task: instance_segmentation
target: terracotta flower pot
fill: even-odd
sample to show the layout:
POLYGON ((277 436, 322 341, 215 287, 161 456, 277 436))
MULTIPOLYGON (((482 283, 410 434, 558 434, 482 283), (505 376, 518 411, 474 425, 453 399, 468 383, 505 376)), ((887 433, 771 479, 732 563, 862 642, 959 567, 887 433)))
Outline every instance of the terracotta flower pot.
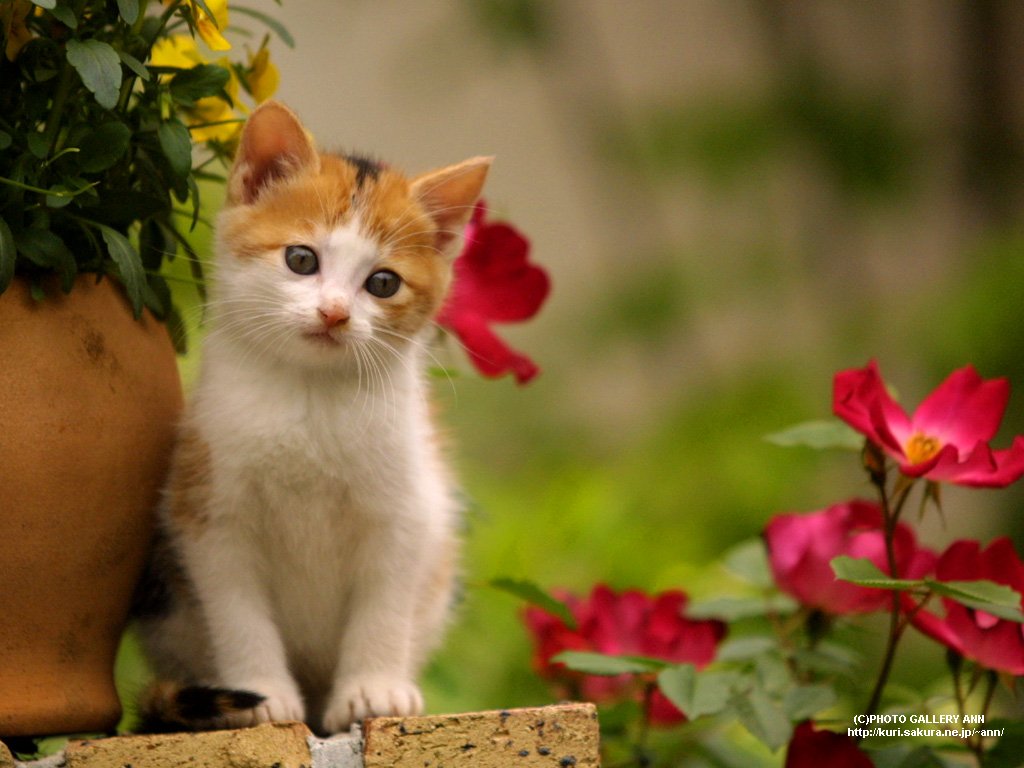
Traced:
POLYGON ((95 276, 82 276, 71 293, 38 304, 29 295, 27 284, 16 282, 0 297, 0 736, 99 731, 114 727, 121 712, 112 678, 113 660, 152 531, 152 511, 168 460, 182 396, 173 350, 165 327, 149 315, 136 322, 119 287, 106 279, 97 285, 95 276))

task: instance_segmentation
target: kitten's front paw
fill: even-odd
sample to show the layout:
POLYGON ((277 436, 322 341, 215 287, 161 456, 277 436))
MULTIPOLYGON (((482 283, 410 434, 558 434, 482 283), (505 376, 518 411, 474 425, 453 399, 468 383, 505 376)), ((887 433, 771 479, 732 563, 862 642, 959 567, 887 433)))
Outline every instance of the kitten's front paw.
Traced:
POLYGON ((258 681, 231 687, 248 691, 263 697, 262 701, 253 708, 222 713, 216 720, 215 725, 220 728, 242 728, 269 722, 292 721, 303 721, 305 717, 305 709, 302 699, 294 685, 270 681, 258 681))
POLYGON ((352 724, 371 716, 407 716, 422 713, 423 701, 419 688, 413 683, 404 679, 377 675, 354 678, 337 685, 323 719, 323 729, 330 734, 347 731, 352 724))

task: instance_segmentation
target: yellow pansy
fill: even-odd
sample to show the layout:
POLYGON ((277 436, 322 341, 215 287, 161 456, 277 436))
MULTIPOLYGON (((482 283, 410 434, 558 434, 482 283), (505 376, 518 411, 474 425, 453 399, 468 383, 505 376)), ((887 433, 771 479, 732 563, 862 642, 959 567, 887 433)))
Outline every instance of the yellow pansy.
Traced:
POLYGON ((210 49, 216 51, 223 51, 231 49, 231 45, 225 38, 222 33, 228 26, 228 5, 227 0, 206 0, 205 5, 214 14, 212 19, 194 0, 190 0, 196 31, 210 49))
POLYGON ((168 37, 160 38, 153 45, 149 63, 156 66, 176 67, 186 69, 205 62, 204 58, 199 51, 193 38, 188 35, 175 35, 168 37))
MULTIPOLYGON (((185 122, 189 125, 192 138, 199 143, 213 139, 228 143, 236 138, 240 130, 240 123, 226 122, 235 120, 239 117, 229 104, 221 98, 215 96, 199 99, 193 107, 184 111, 185 122)), ((163 66, 187 69, 197 65, 207 63, 193 38, 188 35, 177 35, 158 40, 153 47, 149 63, 155 66, 163 66)), ((225 57, 215 63, 226 69, 231 75, 224 89, 237 105, 239 85, 230 61, 225 57)))
POLYGON ((254 55, 250 56, 248 76, 247 75, 248 89, 255 102, 259 104, 271 97, 275 92, 279 84, 280 76, 278 69, 270 59, 269 50, 264 46, 254 55))
MULTIPOLYGON (((239 116, 226 101, 217 97, 209 97, 198 100, 189 117, 190 132, 194 140, 202 142, 214 139, 228 144, 238 137, 242 126, 241 122, 224 122, 237 120, 239 116), (213 123, 224 123, 217 125, 213 123)), ((238 101, 239 83, 229 60, 224 57, 215 63, 231 72, 225 90, 236 106, 241 107, 238 101)))
MULTIPOLYGON (((209 48, 214 51, 225 51, 231 49, 231 45, 222 34, 228 25, 228 0, 205 0, 204 6, 209 9, 212 14, 212 18, 195 0, 187 0, 190 9, 194 30, 209 48)), ((179 1, 177 0, 163 0, 164 4, 168 6, 179 1)))
POLYGON ((8 61, 14 61, 23 46, 32 39, 33 35, 24 22, 34 6, 27 0, 16 0, 12 2, 0 2, 0 21, 3 27, 4 36, 6 40, 5 53, 8 61))

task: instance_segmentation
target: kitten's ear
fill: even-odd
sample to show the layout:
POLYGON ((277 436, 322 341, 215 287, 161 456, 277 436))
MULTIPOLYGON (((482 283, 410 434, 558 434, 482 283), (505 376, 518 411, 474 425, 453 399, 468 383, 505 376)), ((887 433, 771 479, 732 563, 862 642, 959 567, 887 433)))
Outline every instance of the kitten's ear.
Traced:
POLYGON ((460 163, 414 177, 410 186, 411 194, 424 208, 438 228, 436 247, 443 251, 453 241, 470 218, 475 204, 480 196, 493 157, 476 157, 460 163))
POLYGON ((314 143, 294 113, 286 107, 276 101, 266 101, 251 114, 246 122, 228 184, 228 202, 233 203, 251 203, 256 199, 262 189, 277 180, 288 177, 302 170, 315 167, 320 163, 314 143))

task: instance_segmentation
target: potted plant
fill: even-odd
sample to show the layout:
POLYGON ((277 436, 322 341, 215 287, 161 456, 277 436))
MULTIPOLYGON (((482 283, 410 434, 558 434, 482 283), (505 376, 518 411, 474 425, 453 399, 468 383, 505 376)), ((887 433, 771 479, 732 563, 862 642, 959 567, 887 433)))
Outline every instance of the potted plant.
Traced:
MULTIPOLYGON (((109 730, 117 723, 121 711, 112 681, 113 660, 151 533, 151 518, 182 397, 171 338, 182 344, 181 321, 168 287, 167 262, 180 253, 199 282, 201 265, 185 236, 201 217, 201 181, 216 178, 217 161, 228 158, 246 108, 237 100, 244 92, 252 102, 267 98, 277 75, 267 56, 267 36, 259 47, 209 63, 194 41, 197 36, 213 51, 226 51, 227 3, 201 0, 0 0, 0 350, 0 478, 0 736, 109 730)), ((254 11, 232 8, 285 36, 279 24, 254 11)))

